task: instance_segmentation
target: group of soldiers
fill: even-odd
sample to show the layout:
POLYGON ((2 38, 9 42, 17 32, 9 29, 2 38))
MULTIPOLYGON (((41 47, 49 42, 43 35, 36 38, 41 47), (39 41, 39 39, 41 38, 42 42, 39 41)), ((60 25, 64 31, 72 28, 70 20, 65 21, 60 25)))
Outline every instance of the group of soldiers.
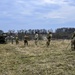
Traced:
MULTIPOLYGON (((47 40, 46 42, 47 48, 50 44, 50 42, 52 37, 52 33, 50 32, 48 32, 47 37, 46 36, 47 40)), ((19 39, 17 34, 15 38, 13 36, 10 36, 10 40, 13 45, 14 39, 15 39, 15 42, 17 46, 19 43, 19 39)), ((34 41, 35 39, 35 45, 37 45, 38 44, 39 36, 38 32, 35 32, 34 41)), ((26 34, 24 37, 24 41, 23 39, 24 43, 25 47, 27 45, 28 47, 28 38, 29 38, 26 34)), ((6 40, 6 42, 9 37, 7 35, 6 40)))
MULTIPOLYGON (((48 32, 47 35, 46 39, 47 37, 46 46, 49 47, 51 40, 52 36, 52 32, 48 32)), ((75 30, 74 32, 71 39, 71 49, 74 50, 75 50, 75 30)), ((38 44, 39 36, 37 32, 36 32, 34 37, 35 39, 34 38, 35 42, 35 46, 36 45, 38 44)), ((24 45, 26 46, 27 45, 28 47, 28 36, 26 34, 24 37, 24 45)), ((19 44, 19 39, 17 35, 15 38, 16 45, 19 44)), ((13 45, 13 41, 14 37, 12 35, 11 37, 11 42, 13 45)))

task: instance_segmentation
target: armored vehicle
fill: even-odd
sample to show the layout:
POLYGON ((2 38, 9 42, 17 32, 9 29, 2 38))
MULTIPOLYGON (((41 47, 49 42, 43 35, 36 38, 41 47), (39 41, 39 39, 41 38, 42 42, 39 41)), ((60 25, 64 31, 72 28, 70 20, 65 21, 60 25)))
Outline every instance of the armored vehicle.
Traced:
POLYGON ((0 44, 6 44, 6 40, 7 34, 6 33, 2 33, 1 35, 0 33, 0 44))

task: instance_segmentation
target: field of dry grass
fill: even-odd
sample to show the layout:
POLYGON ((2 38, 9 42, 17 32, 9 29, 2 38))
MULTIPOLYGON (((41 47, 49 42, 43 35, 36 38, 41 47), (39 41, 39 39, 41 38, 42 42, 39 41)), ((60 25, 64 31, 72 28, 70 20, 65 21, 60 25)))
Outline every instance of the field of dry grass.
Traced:
POLYGON ((9 43, 10 44, 0 44, 0 75, 75 75, 75 51, 71 51, 70 46, 69 44, 69 46, 67 45, 71 42, 68 40, 53 40, 55 41, 51 41, 51 45, 50 47, 46 47, 45 45, 45 41, 41 41, 37 44, 39 45, 37 46, 34 45, 34 41, 29 41, 29 45, 30 46, 26 47, 22 44, 24 43, 22 42, 19 43, 21 44, 17 45, 14 43, 13 45, 9 43))

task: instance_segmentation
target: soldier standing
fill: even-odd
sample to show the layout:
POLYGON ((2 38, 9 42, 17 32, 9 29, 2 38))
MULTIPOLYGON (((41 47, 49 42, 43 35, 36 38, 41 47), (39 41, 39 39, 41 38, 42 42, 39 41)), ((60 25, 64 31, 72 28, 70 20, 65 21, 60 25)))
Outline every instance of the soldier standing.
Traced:
POLYGON ((50 31, 47 35, 47 43, 46 41, 47 48, 49 46, 51 41, 52 35, 52 33, 50 31))
POLYGON ((75 50, 75 30, 72 36, 71 43, 71 49, 74 50, 75 50))
POLYGON ((8 43, 9 37, 8 35, 5 39, 6 43, 8 43))
POLYGON ((24 45, 27 45, 28 47, 28 36, 25 35, 24 38, 24 45))
POLYGON ((19 39, 17 35, 15 39, 16 45, 19 44, 19 39))
POLYGON ((38 33, 36 31, 35 36, 35 45, 37 45, 38 39, 38 33))
POLYGON ((11 42, 13 45, 14 38, 15 37, 11 36, 11 42))

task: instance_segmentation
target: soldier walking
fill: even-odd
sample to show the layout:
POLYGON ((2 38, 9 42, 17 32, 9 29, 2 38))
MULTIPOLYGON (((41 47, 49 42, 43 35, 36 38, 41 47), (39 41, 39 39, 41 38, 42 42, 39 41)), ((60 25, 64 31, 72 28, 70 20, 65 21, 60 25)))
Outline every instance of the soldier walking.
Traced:
POLYGON ((9 37, 8 35, 5 39, 6 43, 8 43, 9 37))
POLYGON ((24 37, 24 45, 27 45, 28 47, 28 36, 26 34, 24 37))
POLYGON ((19 39, 17 35, 15 39, 16 45, 19 44, 19 39))
POLYGON ((11 43, 13 44, 14 41, 14 37, 13 36, 9 37, 11 38, 11 43))
POLYGON ((35 45, 37 45, 38 41, 38 33, 36 31, 35 36, 35 45))
POLYGON ((50 31, 47 35, 47 43, 46 41, 47 48, 49 46, 51 41, 52 35, 52 33, 50 31))

